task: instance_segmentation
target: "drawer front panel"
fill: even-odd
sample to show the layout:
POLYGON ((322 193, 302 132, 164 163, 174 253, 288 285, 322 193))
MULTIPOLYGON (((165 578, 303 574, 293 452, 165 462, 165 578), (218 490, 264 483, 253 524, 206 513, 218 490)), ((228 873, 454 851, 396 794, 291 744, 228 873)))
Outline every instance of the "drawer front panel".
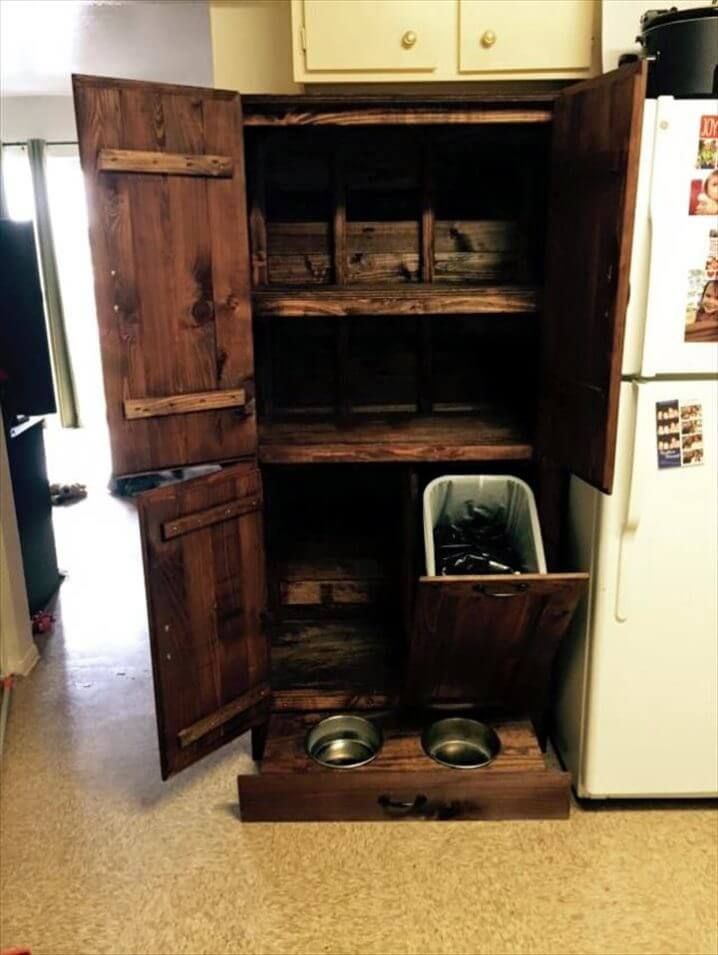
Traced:
POLYGON ((378 821, 538 819, 565 818, 569 812, 569 777, 565 773, 551 772, 481 775, 482 769, 471 775, 466 771, 448 770, 440 775, 434 772, 409 772, 366 773, 362 769, 315 774, 263 774, 238 778, 242 821, 378 821))
POLYGON ((543 710, 556 651, 569 625, 588 578, 587 574, 541 574, 516 576, 424 577, 419 582, 409 651, 407 697, 411 702, 466 701, 498 713, 537 714, 543 710))
POLYGON ((552 72, 589 70, 591 63, 592 35, 594 4, 585 0, 563 0, 557 3, 539 3, 534 0, 514 0, 510 3, 498 3, 494 0, 460 0, 459 72, 490 72, 504 71, 519 72, 546 70, 552 72))

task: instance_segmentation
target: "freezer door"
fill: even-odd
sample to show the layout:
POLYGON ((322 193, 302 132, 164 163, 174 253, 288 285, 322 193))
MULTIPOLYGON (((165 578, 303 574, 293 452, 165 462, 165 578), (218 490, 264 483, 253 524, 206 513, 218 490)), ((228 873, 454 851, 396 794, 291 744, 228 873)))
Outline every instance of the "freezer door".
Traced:
MULTIPOLYGON (((643 377, 665 375, 701 373, 715 374, 718 370, 718 170, 718 100, 676 100, 671 97, 660 97, 656 102, 649 204, 649 236, 637 250, 639 261, 645 262, 648 247, 647 292, 645 299, 645 327, 640 373, 643 377)), ((629 315, 629 322, 638 324, 643 298, 641 287, 644 276, 636 273, 636 315, 629 315)), ((627 367, 635 342, 632 328, 627 340, 623 373, 633 373, 635 368, 627 367)), ((639 225, 637 241, 641 241, 642 233, 639 225)))
POLYGON ((572 771, 579 795, 597 798, 609 796, 709 796, 718 794, 718 544, 717 381, 624 383, 621 393, 615 494, 606 497, 574 478, 570 501, 583 569, 592 570, 591 593, 578 620, 564 660, 557 716, 557 744, 572 771), (677 406, 686 450, 676 458, 663 449, 659 468, 658 441, 671 442, 662 429, 673 420, 664 413, 677 406))

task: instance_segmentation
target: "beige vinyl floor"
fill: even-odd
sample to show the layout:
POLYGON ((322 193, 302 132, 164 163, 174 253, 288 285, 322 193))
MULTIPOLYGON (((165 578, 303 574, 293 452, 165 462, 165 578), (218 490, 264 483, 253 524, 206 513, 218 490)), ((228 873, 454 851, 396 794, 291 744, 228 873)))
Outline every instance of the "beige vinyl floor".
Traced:
MULTIPOLYGON (((251 767, 247 740, 239 740, 167 784, 159 780, 138 539, 133 506, 108 497, 98 476, 87 501, 55 512, 60 562, 70 573, 62 589, 56 633, 43 642, 40 665, 14 690, 2 773, 0 851, 0 946, 29 945, 34 955, 223 953, 622 953, 713 955, 718 951, 718 817, 714 805, 628 805, 573 810, 569 822, 242 825, 237 816, 235 775, 251 767)), ((73 478, 78 458, 67 455, 63 477, 73 478)))

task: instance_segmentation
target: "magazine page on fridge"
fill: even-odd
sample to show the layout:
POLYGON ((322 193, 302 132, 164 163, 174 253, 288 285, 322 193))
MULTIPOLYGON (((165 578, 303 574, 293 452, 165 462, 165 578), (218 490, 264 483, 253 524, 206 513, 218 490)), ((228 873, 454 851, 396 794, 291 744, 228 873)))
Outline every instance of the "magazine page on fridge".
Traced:
POLYGON ((718 797, 718 99, 682 100, 665 95, 645 103, 631 273, 631 295, 627 314, 613 495, 604 495, 573 478, 570 491, 573 555, 577 568, 591 572, 591 586, 561 657, 553 742, 572 778, 579 798, 718 797))

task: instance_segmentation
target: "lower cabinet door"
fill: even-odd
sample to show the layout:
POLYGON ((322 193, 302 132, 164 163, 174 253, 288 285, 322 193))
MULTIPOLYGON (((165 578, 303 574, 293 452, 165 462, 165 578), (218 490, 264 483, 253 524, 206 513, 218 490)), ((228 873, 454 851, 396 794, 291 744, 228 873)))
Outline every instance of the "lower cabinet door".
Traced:
POLYGON ((486 712, 539 715, 544 710, 556 653, 588 581, 588 575, 583 573, 500 576, 423 577, 419 580, 415 602, 407 667, 406 700, 411 703, 463 702, 471 703, 486 712))
POLYGON ((529 722, 515 721, 492 724, 502 747, 493 762, 476 769, 456 769, 439 764, 423 751, 421 738, 427 723, 447 715, 443 712, 412 718, 395 714, 375 714, 369 717, 382 731, 383 743, 374 761, 355 768, 329 768, 316 763, 306 751, 307 732, 327 714, 272 715, 264 756, 258 775, 241 775, 238 780, 241 819, 248 822, 308 821, 475 820, 566 818, 569 811, 569 774, 548 767, 529 722))

